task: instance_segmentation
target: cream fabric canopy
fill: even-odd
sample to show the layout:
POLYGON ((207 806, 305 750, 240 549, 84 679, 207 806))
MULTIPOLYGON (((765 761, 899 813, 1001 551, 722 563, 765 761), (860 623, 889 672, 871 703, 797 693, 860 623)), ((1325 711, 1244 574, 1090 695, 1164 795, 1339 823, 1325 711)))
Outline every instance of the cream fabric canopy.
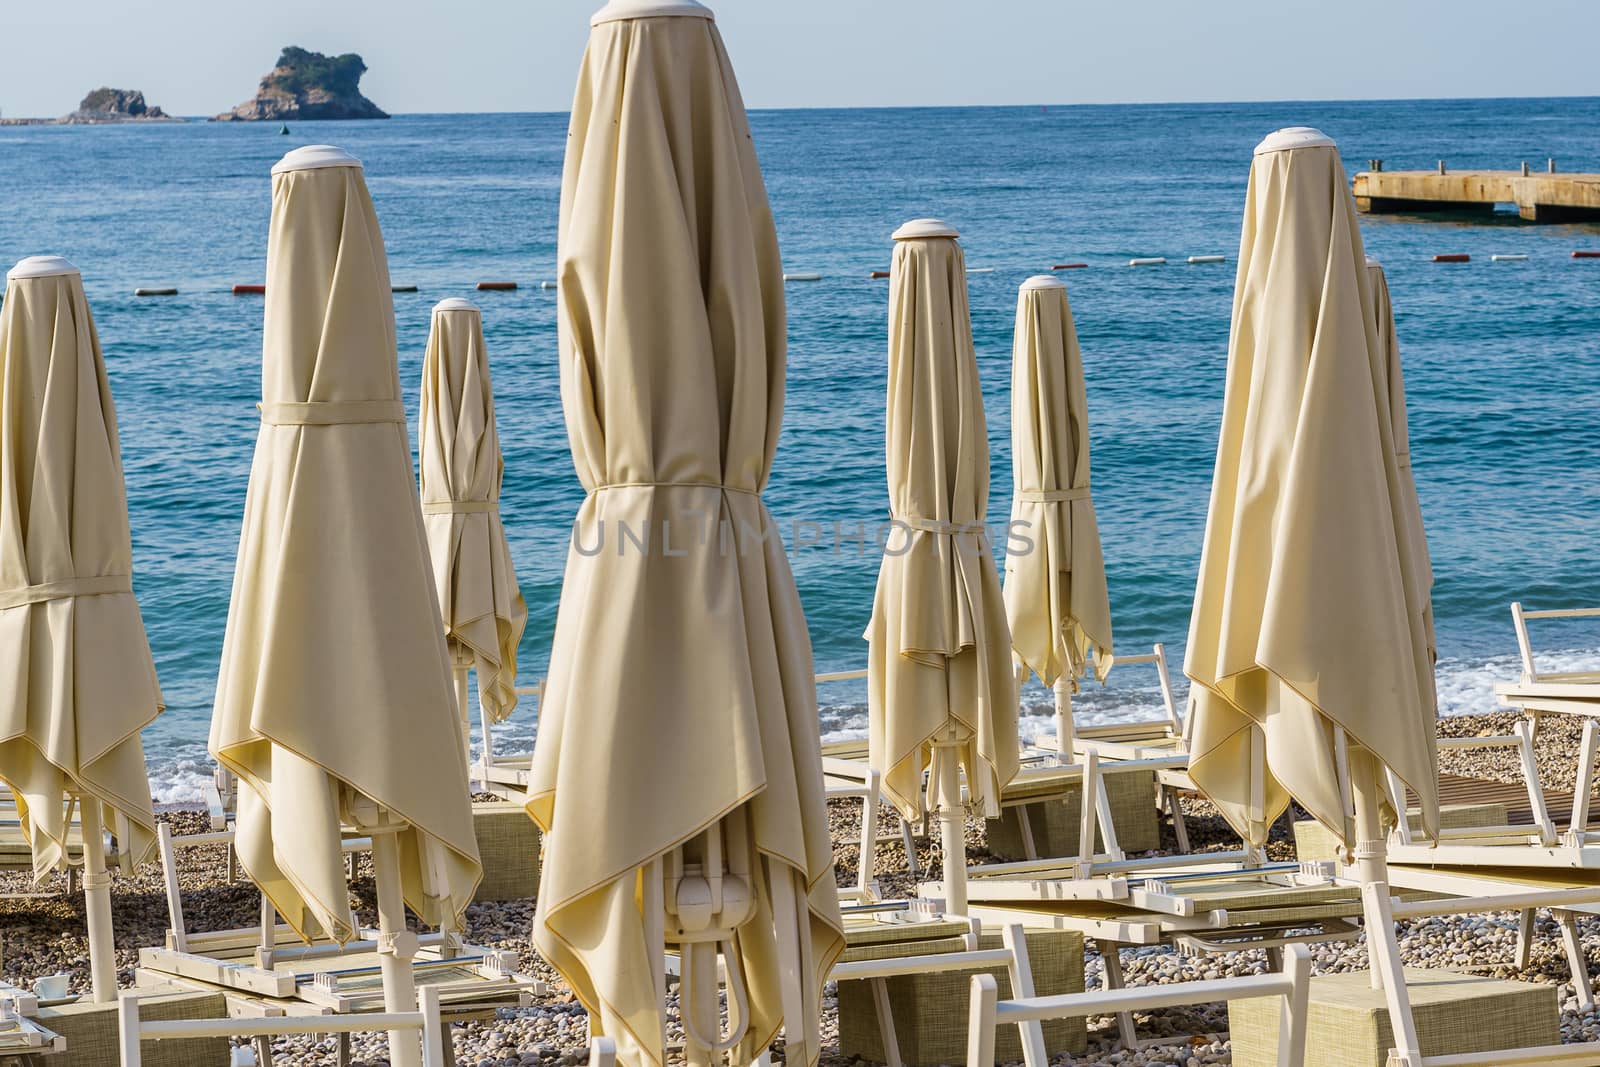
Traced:
POLYGON ((515 707, 516 654, 528 613, 518 585, 498 508, 503 469, 480 309, 465 300, 449 299, 435 306, 424 360, 419 427, 420 491, 435 584, 447 638, 473 657, 481 703, 492 722, 505 719, 515 707))
POLYGON ((661 1063, 664 1006, 655 998, 646 929, 639 869, 742 809, 757 864, 755 917, 738 929, 737 950, 750 986, 751 1030, 732 1058, 748 1062, 766 1047, 782 1020, 775 937, 800 940, 806 1008, 787 1030, 793 1060, 802 1036, 816 1061, 821 988, 843 945, 824 800, 811 651, 801 605, 777 528, 761 498, 781 428, 786 354, 784 295, 775 230, 734 74, 709 11, 694 3, 670 2, 609 7, 596 16, 578 80, 563 178, 558 255, 562 394, 574 464, 588 494, 575 519, 530 780, 528 810, 546 832, 534 939, 541 953, 563 973, 626 1064, 661 1063), (774 930, 773 893, 800 899, 800 929, 774 930))
POLYGON ((1407 485, 1396 459, 1388 380, 1376 338, 1360 232, 1345 173, 1334 143, 1316 131, 1299 128, 1272 134, 1256 151, 1246 198, 1221 433, 1185 666, 1195 687, 1190 774, 1241 834, 1258 845, 1291 795, 1346 842, 1351 840, 1335 753, 1336 726, 1394 770, 1420 798, 1424 822, 1431 832, 1437 825, 1437 779, 1430 671, 1414 572, 1419 554, 1407 516, 1407 485), (1265 754, 1265 779, 1254 778, 1250 752, 1255 733, 1265 754))
POLYGON ((481 875, 454 697, 400 397, 390 280, 382 238, 359 163, 337 148, 314 146, 293 151, 274 168, 267 262, 260 429, 249 485, 210 737, 212 755, 240 777, 236 847, 241 864, 303 938, 321 931, 342 942, 354 936, 340 841, 346 786, 412 825, 401 834, 405 901, 427 923, 438 924, 464 910, 481 875))
POLYGON ((1006 552, 1004 594, 1013 647, 1019 660, 1048 686, 1064 675, 1075 685, 1086 672, 1092 651, 1097 678, 1103 682, 1112 662, 1112 628, 1102 552, 1091 495, 1087 400, 1081 357, 1065 285, 1054 276, 1042 275, 1025 280, 1019 291, 1012 364, 1012 435, 1014 484, 1011 533, 1027 541, 1013 541, 1006 552))
MULTIPOLYGON (((1431 592, 1434 580, 1419 501, 1411 466, 1404 380, 1390 294, 1384 269, 1378 261, 1368 257, 1367 266, 1380 363, 1387 384, 1392 422, 1392 438, 1402 482, 1402 495, 1411 536, 1410 543, 1415 554, 1411 574, 1418 587, 1413 591, 1412 603, 1423 605, 1424 631, 1430 666, 1438 658, 1431 599, 1431 592)), ((1436 711, 1436 690, 1430 683, 1426 692, 1436 711)))
MULTIPOLYGON (((914 220, 896 231, 890 278, 886 460, 892 527, 881 565, 869 627, 869 744, 871 765, 882 773, 884 791, 908 819, 924 811, 920 777, 932 758, 931 746, 955 733, 972 801, 988 814, 998 814, 999 790, 1015 776, 1019 763, 1016 687, 1003 595, 984 526, 989 485, 989 448, 968 306, 964 259, 955 231, 936 220, 914 220)), ((937 797, 933 807, 956 802, 954 797, 937 797)))
POLYGON ((31 849, 36 879, 67 863, 68 793, 128 818, 123 849, 138 863, 154 844, 155 822, 140 733, 162 710, 162 699, 132 581, 131 543, 116 417, 94 321, 76 268, 62 258, 40 256, 22 260, 10 273, 0 322, 0 779, 12 788, 31 849))

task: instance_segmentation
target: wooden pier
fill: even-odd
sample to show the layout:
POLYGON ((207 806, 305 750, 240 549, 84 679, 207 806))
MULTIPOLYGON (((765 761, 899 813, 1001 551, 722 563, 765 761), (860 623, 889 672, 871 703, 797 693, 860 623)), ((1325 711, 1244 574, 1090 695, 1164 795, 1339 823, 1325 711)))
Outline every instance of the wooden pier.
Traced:
POLYGON ((1436 171, 1385 171, 1381 169, 1358 172, 1353 179, 1353 192, 1358 210, 1364 213, 1421 214, 1446 212, 1459 213, 1491 213, 1497 204, 1515 204, 1522 219, 1542 223, 1585 221, 1600 221, 1600 174, 1566 173, 1517 171, 1448 170, 1443 162, 1436 171))

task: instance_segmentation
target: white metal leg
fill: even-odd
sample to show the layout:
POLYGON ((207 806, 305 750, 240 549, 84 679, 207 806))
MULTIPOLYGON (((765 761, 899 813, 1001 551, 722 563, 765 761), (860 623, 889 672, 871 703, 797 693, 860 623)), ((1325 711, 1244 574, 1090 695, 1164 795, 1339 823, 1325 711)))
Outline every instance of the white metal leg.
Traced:
POLYGON ((1591 794, 1593 788, 1597 749, 1600 745, 1600 724, 1594 717, 1584 717, 1570 830, 1575 844, 1582 846, 1588 825, 1591 794))
MULTIPOLYGON (((1124 989, 1124 975, 1120 958, 1120 947, 1115 943, 1097 939, 1096 945, 1102 960, 1104 972, 1104 985, 1107 990, 1124 989)), ((1117 1013, 1119 1036, 1124 1048, 1131 1052, 1138 1048, 1138 1040, 1134 1018, 1130 1011, 1117 1013)))
POLYGON ((117 998, 117 987, 110 896, 111 879, 105 866, 102 814, 100 802, 91 795, 83 794, 79 797, 81 834, 83 842, 84 872, 82 880, 85 899, 89 942, 92 997, 96 1003, 109 1003, 117 998))
MULTIPOLYGON (((1010 924, 1002 928, 1002 940, 1012 957, 1008 969, 1012 999, 1032 999, 1036 994, 1024 929, 1020 924, 1010 924)), ((1026 1067, 1048 1067, 1049 1059, 1045 1046, 1041 1024, 1037 1020, 1019 1024, 1019 1037, 1022 1045, 1026 1067)))
POLYGON ((1564 909, 1554 909, 1552 915, 1560 929, 1571 973, 1572 982, 1580 1013, 1587 1014, 1594 1011, 1596 1005, 1585 952, 1577 925, 1577 913, 1564 909))
POLYGON ((1514 961, 1515 966, 1520 970, 1526 970, 1530 964, 1536 912, 1536 908, 1528 907, 1520 910, 1514 961))

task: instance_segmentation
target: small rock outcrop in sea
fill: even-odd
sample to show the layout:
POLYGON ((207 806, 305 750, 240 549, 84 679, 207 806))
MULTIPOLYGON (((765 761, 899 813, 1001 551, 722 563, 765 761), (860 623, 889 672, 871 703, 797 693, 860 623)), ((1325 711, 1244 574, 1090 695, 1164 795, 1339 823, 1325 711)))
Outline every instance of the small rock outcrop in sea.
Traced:
POLYGON ((227 113, 216 116, 218 121, 279 121, 313 119, 385 119, 390 116, 359 92, 359 81, 367 69, 361 57, 354 53, 331 57, 294 46, 284 48, 274 69, 263 78, 255 96, 227 113))
POLYGON ((103 87, 92 91, 84 97, 77 110, 59 119, 62 124, 94 124, 139 121, 181 121, 166 114, 161 108, 148 105, 141 91, 103 87))

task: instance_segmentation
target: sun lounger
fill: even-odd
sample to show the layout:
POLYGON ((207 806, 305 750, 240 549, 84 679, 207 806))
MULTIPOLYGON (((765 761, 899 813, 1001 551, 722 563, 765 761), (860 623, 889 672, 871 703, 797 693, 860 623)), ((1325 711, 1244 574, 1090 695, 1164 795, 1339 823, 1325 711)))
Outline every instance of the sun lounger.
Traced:
MULTIPOLYGON (((1034 977, 1022 928, 1015 924, 1001 928, 1003 948, 980 949, 981 925, 975 920, 938 916, 912 911, 903 904, 874 909, 854 909, 846 912, 847 950, 830 975, 835 981, 864 980, 869 981, 887 1067, 903 1067, 887 981, 891 977, 963 971, 986 967, 1005 967, 1012 991, 1021 997, 1033 996, 1034 977)), ((1047 1067, 1049 1060, 1040 1023, 1027 1020, 1017 1023, 1026 1067, 1047 1067)))
MULTIPOLYGON (((169 911, 169 923, 164 946, 141 949, 137 979, 141 984, 168 983, 195 989, 218 989, 226 995, 231 1015, 267 1017, 292 1016, 308 1012, 368 1013, 381 1011, 384 1003, 376 930, 361 930, 359 939, 341 946, 323 938, 304 945, 287 925, 280 924, 263 896, 260 925, 219 931, 197 931, 187 928, 177 874, 176 848, 231 844, 232 831, 174 837, 163 823, 158 838, 169 911)), ((515 954, 467 944, 454 931, 418 934, 419 949, 412 966, 419 988, 434 988, 450 1018, 476 1017, 503 1007, 528 1006, 533 996, 548 992, 543 982, 517 973, 515 954)), ((351 835, 343 842, 347 855, 370 849, 370 841, 351 835)), ((383 1029, 382 1024, 365 1023, 352 1029, 383 1029)))
POLYGON ((1146 1011, 1190 1004, 1276 995, 1283 998, 1278 1064, 1282 1067, 1300 1067, 1305 1061, 1305 1041, 1308 1019, 1310 956, 1302 946, 1290 947, 1280 973, 1134 988, 1111 989, 1049 997, 998 999, 996 984, 991 976, 979 975, 972 978, 967 1067, 995 1067, 994 1034, 997 1025, 1034 1023, 1061 1017, 1113 1013, 1124 1017, 1136 1010, 1146 1011))
POLYGON ((119 1005, 119 1048, 122 1067, 141 1067, 143 1043, 149 1041, 206 1038, 250 1037, 256 1039, 258 1048, 270 1048, 270 1037, 287 1034, 338 1034, 347 1043, 349 1033, 378 1030, 422 1033, 423 1067, 447 1067, 450 1062, 444 1050, 450 1039, 441 1017, 441 993, 437 986, 422 985, 418 990, 419 1010, 414 1012, 392 1012, 355 1015, 306 1014, 249 1018, 183 1019, 160 1021, 141 1021, 138 989, 122 992, 119 1005))

